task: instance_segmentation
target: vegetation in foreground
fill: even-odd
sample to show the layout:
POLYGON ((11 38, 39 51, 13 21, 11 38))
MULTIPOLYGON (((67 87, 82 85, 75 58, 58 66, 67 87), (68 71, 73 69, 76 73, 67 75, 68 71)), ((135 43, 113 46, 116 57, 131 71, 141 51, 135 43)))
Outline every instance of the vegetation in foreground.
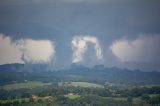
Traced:
POLYGON ((132 86, 126 87, 122 89, 121 87, 115 86, 104 85, 104 87, 101 86, 93 83, 81 82, 65 82, 63 85, 62 82, 57 83, 48 83, 36 82, 32 81, 34 82, 24 82, 31 85, 33 85, 30 89, 28 86, 19 87, 21 84, 21 86, 25 83, 15 83, 17 84, 4 85, 0 90, 0 106, 118 106, 159 106, 160 104, 160 86, 143 87, 139 86, 132 86), (6 86, 8 87, 11 86, 11 87, 14 85, 18 85, 16 89, 5 89, 6 86), (43 84, 43 86, 34 86, 36 85, 40 85, 38 84, 43 84), (34 83, 38 83, 36 84, 34 85, 34 83), (87 88, 86 84, 88 84, 87 88), (78 85, 83 85, 81 86, 78 85))
POLYGON ((156 72, 143 72, 138 70, 130 71, 125 69, 111 68, 107 68, 99 66, 94 68, 90 68, 80 67, 75 66, 67 70, 51 71, 46 68, 42 66, 34 67, 26 72, 22 65, 5 65, 0 67, 0 106, 160 106, 160 73, 156 72))

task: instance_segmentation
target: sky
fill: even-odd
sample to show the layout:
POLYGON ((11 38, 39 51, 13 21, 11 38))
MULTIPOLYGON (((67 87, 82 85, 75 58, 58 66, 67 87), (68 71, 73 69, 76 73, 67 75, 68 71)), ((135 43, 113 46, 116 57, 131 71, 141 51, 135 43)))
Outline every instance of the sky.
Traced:
POLYGON ((116 67, 132 69, 140 69, 146 71, 151 71, 155 70, 160 71, 160 11, 160 0, 0 0, 0 64, 10 64, 14 63, 31 64, 49 64, 55 68, 65 68, 74 63, 91 67, 97 64, 103 64, 108 67, 116 67))

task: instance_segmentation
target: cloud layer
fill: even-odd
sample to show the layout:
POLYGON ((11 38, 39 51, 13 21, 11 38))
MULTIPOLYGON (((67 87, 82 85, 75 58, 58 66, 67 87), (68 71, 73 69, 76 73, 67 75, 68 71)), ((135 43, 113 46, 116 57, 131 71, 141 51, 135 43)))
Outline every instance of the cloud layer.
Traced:
POLYGON ((160 62, 160 55, 159 57, 160 51, 160 36, 156 35, 152 36, 144 36, 142 35, 137 38, 138 39, 133 40, 129 40, 125 38, 123 39, 118 40, 114 42, 113 43, 110 47, 114 55, 118 57, 122 62, 133 62, 144 63, 142 62, 147 63, 156 63, 160 62))
POLYGON ((4 36, 3 34, 0 34, 0 64, 15 63, 43 63, 50 62, 52 60, 52 56, 54 59, 55 55, 55 48, 54 43, 48 40, 39 40, 25 39, 21 39, 14 41, 9 37, 4 36))
POLYGON ((97 38, 92 36, 75 36, 72 41, 72 45, 73 53, 72 62, 74 63, 78 63, 82 61, 83 61, 84 56, 87 50, 87 43, 90 43, 94 45, 95 50, 97 59, 99 60, 102 59, 103 56, 102 53, 101 47, 99 43, 97 38))

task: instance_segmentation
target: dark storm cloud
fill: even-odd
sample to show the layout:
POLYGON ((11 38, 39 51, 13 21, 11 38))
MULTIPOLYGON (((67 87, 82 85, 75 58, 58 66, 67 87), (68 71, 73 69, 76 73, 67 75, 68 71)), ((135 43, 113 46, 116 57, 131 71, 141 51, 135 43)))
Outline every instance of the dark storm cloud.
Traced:
POLYGON ((64 34, 68 35, 79 34, 87 33, 105 37, 106 36, 112 37, 122 36, 126 34, 130 34, 134 35, 138 33, 155 33, 159 32, 160 25, 159 2, 158 0, 133 0, 135 1, 125 0, 119 1, 111 0, 104 2, 92 3, 78 2, 80 3, 70 2, 63 2, 66 0, 59 2, 52 0, 47 0, 44 4, 44 1, 38 0, 28 0, 30 1, 22 0, 1 0, 0 13, 0 24, 1 22, 0 28, 2 33, 6 32, 7 33, 11 32, 11 35, 17 36, 21 37, 23 35, 35 37, 39 38, 40 37, 46 38, 54 36, 64 36, 64 34))
POLYGON ((6 34, 15 39, 23 38, 46 39, 54 40, 56 45, 56 61, 55 66, 60 66, 63 60, 64 65, 68 65, 72 60, 72 51, 70 42, 75 35, 88 35, 96 37, 99 41, 100 45, 101 45, 104 57, 104 64, 109 66, 113 66, 119 63, 113 53, 108 49, 112 43, 112 42, 125 36, 130 39, 136 39, 141 33, 147 36, 151 36, 160 33, 160 12, 159 14, 160 6, 160 0, 99 0, 64 0, 5 0, 0 0, 0 33, 6 34))

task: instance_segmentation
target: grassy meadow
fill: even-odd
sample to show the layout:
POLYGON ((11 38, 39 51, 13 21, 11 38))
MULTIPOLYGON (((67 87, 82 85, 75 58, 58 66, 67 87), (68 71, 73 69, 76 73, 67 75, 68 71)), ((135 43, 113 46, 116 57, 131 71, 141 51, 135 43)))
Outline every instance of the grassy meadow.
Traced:
POLYGON ((103 88, 103 86, 98 84, 86 82, 60 82, 59 85, 62 86, 70 86, 79 87, 92 88, 103 88))
POLYGON ((20 83, 8 84, 3 86, 3 89, 10 91, 8 90, 24 89, 31 89, 36 87, 47 86, 45 85, 50 85, 50 83, 45 83, 38 81, 30 81, 28 82, 20 83))

